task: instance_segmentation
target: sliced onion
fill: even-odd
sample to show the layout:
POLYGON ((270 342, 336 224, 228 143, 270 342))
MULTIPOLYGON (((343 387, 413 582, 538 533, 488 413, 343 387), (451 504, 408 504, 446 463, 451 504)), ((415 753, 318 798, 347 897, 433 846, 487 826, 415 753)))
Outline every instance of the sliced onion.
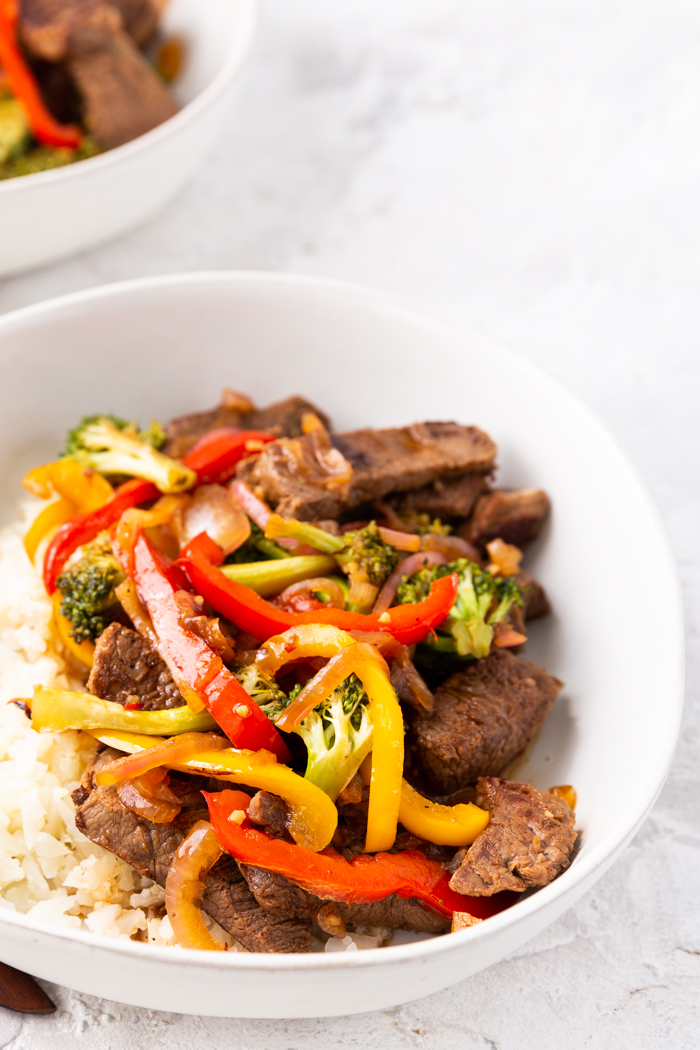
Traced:
POLYGON ((391 606, 403 577, 412 575, 427 565, 444 564, 450 559, 443 553, 435 550, 428 550, 414 553, 402 561, 394 572, 387 580, 380 591, 373 608, 373 614, 380 614, 386 611, 391 606))
POLYGON ((523 552, 517 546, 505 543, 502 539, 496 538, 485 546, 491 560, 488 570, 494 574, 506 576, 515 576, 520 570, 520 563, 523 557, 523 552))
POLYGON ((512 626, 505 622, 501 622, 494 625, 494 637, 493 642, 496 647, 502 648, 515 646, 523 644, 527 641, 527 637, 523 634, 515 630, 512 626))
POLYGON ((350 588, 348 594, 348 602, 353 604, 358 612, 370 612, 373 606, 379 592, 379 588, 365 579, 357 579, 350 575, 350 588))
POLYGON ((351 631, 350 634, 358 641, 365 642, 374 646, 386 660, 392 659, 407 647, 398 641, 388 632, 373 632, 351 631))
POLYGON ((324 932, 330 936, 341 938, 345 937, 346 933, 345 923, 338 902, 329 902, 321 907, 313 916, 314 919, 321 929, 324 932))
POLYGON ((204 878, 222 854, 222 849, 210 824, 202 820, 195 824, 176 852, 166 878, 165 895, 166 910, 179 945, 184 948, 204 950, 226 951, 226 946, 214 938, 206 927, 201 911, 201 901, 206 888, 204 878))
POLYGON ((158 639, 147 611, 139 599, 135 585, 131 579, 127 577, 115 590, 116 596, 136 630, 156 648, 158 644, 158 639))
POLYGON ((170 824, 181 811, 181 802, 169 788, 167 770, 163 768, 155 768, 138 777, 118 784, 116 790, 120 801, 124 807, 144 818, 158 824, 170 824))
POLYGON ((180 614, 178 619, 181 626, 199 636, 226 661, 234 660, 234 649, 230 641, 222 631, 219 617, 209 617, 204 614, 204 603, 202 598, 180 588, 174 595, 180 614))
MULTIPOLYGON (((240 480, 235 480, 230 484, 229 491, 234 501, 260 529, 264 531, 272 511, 264 501, 256 496, 247 484, 240 480)), ((297 555, 318 554, 316 550, 292 538, 281 537, 274 540, 278 545, 297 555)))
POLYGON ((482 560, 476 548, 463 538, 456 536, 447 536, 428 533, 422 536, 422 551, 436 551, 446 555, 446 560, 450 561, 460 558, 466 558, 481 566, 482 560))
POLYGON ((220 485, 201 485, 192 496, 188 506, 183 510, 181 522, 180 542, 183 547, 203 531, 228 554, 240 547, 249 537, 251 530, 249 518, 233 500, 228 490, 220 485))
POLYGON ((226 738, 214 733, 184 733, 178 736, 170 738, 152 747, 118 759, 101 767, 95 775, 97 785, 105 785, 123 782, 140 776, 155 768, 184 762, 192 755, 205 751, 225 749, 231 746, 230 741, 226 738))
POLYGON ((285 710, 278 722, 278 727, 290 732, 321 702, 341 684, 353 672, 356 665, 355 645, 343 649, 329 660, 327 664, 312 678, 285 710))
POLYGON ((409 551, 415 552, 421 550, 421 538, 415 534, 390 528, 379 526, 378 529, 382 541, 398 550, 409 551))
POLYGON ((320 604, 330 608, 345 609, 345 596, 341 587, 336 581, 323 577, 309 579, 292 584, 279 594, 275 602, 283 608, 295 595, 306 594, 314 595, 320 591, 328 596, 328 601, 320 604))

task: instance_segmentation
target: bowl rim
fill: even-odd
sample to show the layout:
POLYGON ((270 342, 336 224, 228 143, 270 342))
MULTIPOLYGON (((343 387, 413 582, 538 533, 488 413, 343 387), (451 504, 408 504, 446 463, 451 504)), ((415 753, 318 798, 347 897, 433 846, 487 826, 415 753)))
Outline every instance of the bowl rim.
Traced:
POLYGON ((483 923, 454 934, 371 951, 280 955, 245 952, 211 953, 151 945, 143 942, 121 941, 87 931, 68 929, 28 919, 26 915, 0 908, 0 922, 30 932, 43 933, 96 950, 103 949, 176 966, 196 965, 205 969, 291 970, 346 969, 404 962, 454 949, 466 939, 493 940, 509 926, 522 925, 561 898, 564 911, 603 874, 637 832, 660 793, 674 757, 683 708, 684 673, 683 605, 681 587, 675 560, 658 510, 632 463, 605 426, 580 398, 542 367, 503 344, 431 310, 417 306, 406 298, 346 281, 300 274, 241 270, 221 271, 211 270, 152 276, 107 284, 42 301, 0 316, 0 337, 52 313, 68 313, 74 318, 81 306, 88 317, 92 303, 180 285, 209 285, 215 283, 289 289, 320 295, 335 295, 416 324, 429 325, 436 331, 467 339, 486 350, 497 350, 567 403, 571 414, 578 416, 607 442, 611 456, 627 474, 645 508, 657 542, 657 568, 666 579, 675 597, 667 612, 669 677, 665 721, 657 736, 657 751, 646 772, 644 788, 622 808, 615 824, 585 856, 579 855, 574 863, 554 881, 483 923))
POLYGON ((76 163, 49 170, 0 181, 0 200, 25 187, 51 184, 80 177, 89 177, 91 173, 137 157, 141 153, 178 134, 180 130, 190 124, 215 103, 239 73, 250 53, 259 19, 259 0, 238 0, 240 21, 239 32, 234 36, 231 49, 223 65, 211 82, 198 94, 175 114, 153 129, 122 145, 76 163))

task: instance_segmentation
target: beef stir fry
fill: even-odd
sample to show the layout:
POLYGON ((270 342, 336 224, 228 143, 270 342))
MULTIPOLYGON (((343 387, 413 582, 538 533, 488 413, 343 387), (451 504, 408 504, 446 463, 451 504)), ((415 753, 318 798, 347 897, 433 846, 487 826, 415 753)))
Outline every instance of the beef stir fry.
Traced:
POLYGON ((219 407, 144 428, 111 416, 88 417, 69 433, 62 458, 33 470, 23 481, 28 491, 49 499, 24 539, 53 599, 55 628, 72 666, 85 683, 81 692, 39 687, 29 705, 35 730, 81 729, 99 744, 75 797, 77 826, 86 836, 165 888, 166 911, 181 946, 223 950, 203 920, 203 911, 250 952, 306 952, 311 942, 370 927, 438 934, 475 924, 512 905, 522 892, 546 885, 568 867, 576 838, 573 789, 566 785, 545 791, 503 776, 549 715, 563 683, 522 655, 529 622, 550 610, 544 589, 521 565, 524 547, 537 536, 550 502, 542 490, 503 490, 495 487, 496 446, 484 431, 448 421, 336 433, 327 415, 299 396, 260 410, 246 396, 227 390, 219 407))
POLYGON ((162 0, 0 0, 0 180, 59 167, 123 144, 158 126, 176 113, 178 108, 165 83, 177 73, 177 60, 173 61, 174 40, 162 53, 166 61, 154 64, 143 50, 155 40, 162 0))

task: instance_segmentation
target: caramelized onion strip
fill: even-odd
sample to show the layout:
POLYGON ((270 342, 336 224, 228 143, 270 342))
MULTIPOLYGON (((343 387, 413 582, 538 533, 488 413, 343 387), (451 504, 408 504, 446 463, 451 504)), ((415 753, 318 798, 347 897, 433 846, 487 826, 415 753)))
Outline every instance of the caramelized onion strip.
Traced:
POLYGON ((172 737, 155 746, 118 759, 100 768, 95 775, 95 781, 99 786, 119 783, 136 778, 159 766, 167 766, 186 761, 190 756, 205 751, 222 750, 231 746, 229 739, 213 733, 184 733, 176 737, 172 737))
POLYGON ((125 808, 154 823, 161 824, 170 824, 181 811, 180 799, 169 789, 167 769, 157 767, 139 777, 118 784, 116 790, 120 801, 125 808))
POLYGON ((165 895, 166 910, 179 945, 184 948, 203 950, 226 951, 226 946, 214 938, 205 925, 201 910, 202 898, 206 888, 204 878, 223 852, 218 840, 210 824, 203 820, 195 824, 176 852, 166 878, 165 895))
POLYGON ((276 601, 284 608, 287 601, 296 595, 304 593, 316 594, 320 592, 328 596, 328 601, 323 603, 327 607, 345 609, 345 596, 339 584, 335 581, 325 577, 316 577, 292 584, 279 594, 276 601))
POLYGON ((373 608, 373 614, 380 614, 386 611, 391 606, 403 577, 412 575, 427 565, 443 564, 447 563, 448 558, 444 553, 434 550, 416 552, 403 560, 384 584, 378 595, 373 608))

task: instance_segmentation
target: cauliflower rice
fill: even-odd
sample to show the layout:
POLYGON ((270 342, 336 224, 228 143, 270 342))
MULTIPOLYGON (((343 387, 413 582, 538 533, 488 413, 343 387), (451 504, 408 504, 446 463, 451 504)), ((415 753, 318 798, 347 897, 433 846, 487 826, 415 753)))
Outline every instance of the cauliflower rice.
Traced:
MULTIPOLYGON (((98 746, 89 735, 73 730, 40 734, 33 730, 23 709, 12 701, 32 697, 35 686, 82 689, 85 684, 72 676, 57 646, 51 624, 52 607, 39 573, 30 562, 23 545, 23 535, 44 503, 33 498, 22 505, 20 521, 0 531, 0 908, 20 912, 42 922, 73 929, 86 929, 101 936, 178 947, 164 907, 164 890, 115 855, 89 841, 75 826, 75 808, 71 795, 98 746)), ((337 952, 376 948, 391 937, 391 931, 370 929, 327 941, 324 950, 337 952)), ((212 933, 234 951, 245 951, 232 937, 205 915, 212 933)))

